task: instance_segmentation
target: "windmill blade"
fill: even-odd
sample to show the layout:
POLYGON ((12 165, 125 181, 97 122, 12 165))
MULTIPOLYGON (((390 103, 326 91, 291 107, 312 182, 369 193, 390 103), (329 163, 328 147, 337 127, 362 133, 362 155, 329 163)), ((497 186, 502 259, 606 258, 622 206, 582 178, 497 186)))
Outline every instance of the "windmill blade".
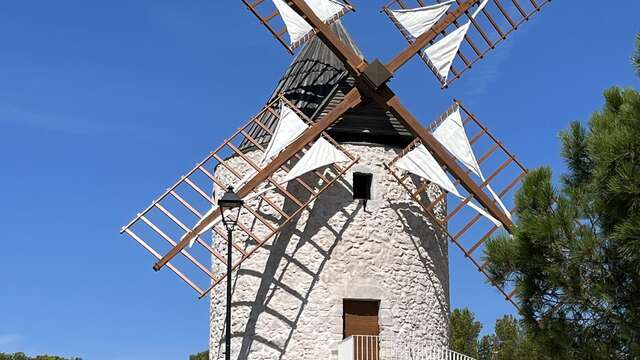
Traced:
MULTIPOLYGON (((395 94, 384 83, 392 76, 390 75, 415 54, 411 46, 406 50, 402 52, 389 64, 385 66, 378 62, 378 65, 374 65, 374 71, 369 72, 369 66, 352 49, 345 46, 333 33, 313 12, 304 0, 291 0, 293 9, 308 20, 316 30, 319 37, 340 59, 344 61, 345 66, 354 77, 364 77, 361 88, 355 87, 347 93, 341 104, 325 116, 324 120, 315 125, 324 126, 329 126, 343 115, 347 110, 360 103, 365 96, 387 109, 431 150, 439 163, 450 169, 452 173, 461 183, 493 217, 499 220, 508 231, 512 228, 512 222, 470 178, 438 141, 420 125, 419 121, 405 108, 395 94), (376 73, 380 66, 384 66, 388 74, 386 80, 381 81, 376 88, 375 81, 371 79, 371 73, 376 73), (360 88, 364 93, 360 94, 360 88)), ((434 29, 444 28, 471 7, 478 0, 468 0, 444 18, 440 20, 434 25, 434 29)), ((428 41, 437 35, 435 34, 425 33, 416 40, 418 44, 428 41)))
POLYGON ((386 106, 392 114, 404 124, 419 140, 422 144, 426 146, 438 162, 443 168, 447 168, 449 172, 460 184, 493 218, 498 220, 507 231, 511 232, 513 225, 512 221, 495 203, 488 194, 483 191, 483 186, 478 185, 456 160, 434 136, 420 125, 419 121, 406 109, 395 95, 374 93, 369 96, 380 104, 386 106))
POLYGON ((385 8, 389 16, 390 16, 399 24, 401 24, 402 31, 404 31, 411 37, 415 39, 429 30, 446 14, 454 0, 450 0, 444 3, 412 9, 406 9, 392 10, 385 8))
MULTIPOLYGON (((430 196, 436 183, 413 178, 398 166, 398 162, 417 147, 422 146, 417 138, 413 143, 399 154, 397 158, 384 166, 419 205, 428 216, 434 220, 441 230, 455 246, 459 248, 477 270, 483 273, 494 287, 511 303, 519 310, 518 304, 514 301, 515 289, 513 282, 501 287, 491 278, 482 259, 482 252, 485 242, 493 236, 504 230, 476 209, 469 209, 467 205, 473 200, 473 195, 466 193, 460 198, 445 191, 440 191, 440 195, 430 196)), ((498 189, 498 195, 503 199, 512 197, 519 187, 527 171, 517 159, 488 130, 474 115, 467 110, 461 102, 457 102, 438 119, 430 125, 429 129, 434 130, 452 114, 457 111, 461 111, 465 130, 470 135, 469 141, 475 153, 479 155, 477 162, 490 175, 484 180, 475 175, 478 186, 487 192, 490 185, 498 189)), ((466 173, 473 174, 472 168, 468 168, 466 173)))
MULTIPOLYGON (((290 0, 290 7, 308 21, 324 44, 342 61, 349 73, 357 79, 362 78, 361 89, 354 87, 345 95, 341 102, 321 119, 308 129, 306 133, 293 143, 238 190, 238 194, 242 197, 246 196, 267 179, 295 154, 316 138, 348 111, 361 103, 366 96, 388 110, 411 132, 419 138, 434 154, 438 162, 449 169, 460 182, 463 187, 473 194, 482 207, 488 210, 491 216, 499 220, 507 231, 511 231, 512 222, 470 178, 438 141, 422 127, 417 119, 402 105, 400 101, 385 83, 396 71, 441 31, 447 27, 479 0, 468 0, 435 24, 433 29, 417 38, 415 42, 400 53, 387 66, 374 61, 374 71, 367 73, 369 66, 354 50, 344 44, 313 11, 304 0, 290 0), (385 78, 371 81, 371 74, 379 74, 380 67, 384 68, 385 78)), ((179 243, 157 262, 153 269, 159 270, 185 248, 193 238, 197 237, 199 231, 206 227, 207 223, 214 221, 218 215, 214 211, 183 236, 179 243)))
MULTIPOLYGON (((312 37, 314 36, 315 32, 312 26, 292 9, 286 0, 241 0, 244 4, 251 12, 284 47, 293 55, 294 50, 302 45, 312 37)), ((350 11, 356 10, 348 0, 305 0, 325 23, 329 24, 337 20, 350 11)))
MULTIPOLYGON (((173 252, 183 255, 165 264, 202 297, 223 280, 230 269, 226 269, 226 232, 219 222, 204 220, 210 218, 216 219, 217 199, 228 186, 235 186, 246 189, 248 175, 262 172, 270 163, 264 159, 270 144, 274 142, 275 125, 279 119, 297 117, 309 124, 310 120, 282 96, 278 96, 217 149, 211 153, 122 229, 128 235, 140 244, 160 262, 163 258, 162 253, 173 252), (186 248, 190 241, 194 247, 186 248)), ((357 158, 349 153, 325 133, 321 133, 317 139, 307 143, 299 150, 293 151, 285 163, 280 164, 260 182, 242 195, 246 200, 241 212, 238 236, 234 237, 233 247, 234 269, 281 231, 284 226, 294 219, 324 191, 338 180, 357 162, 357 158), (290 172, 319 141, 342 155, 333 162, 325 162, 304 172, 304 176, 289 177, 290 172)))
POLYGON ((444 170, 440 166, 424 145, 419 144, 409 151, 395 162, 395 166, 400 169, 421 177, 439 186, 444 190, 457 196, 460 196, 458 190, 444 170))
MULTIPOLYGON (((327 126, 334 122, 350 108, 360 103, 364 96, 376 102, 382 107, 387 109, 431 150, 439 163, 449 168, 454 176, 460 180, 462 186, 472 193, 484 208, 488 209, 491 216, 499 220, 506 229, 510 230, 512 225, 511 221, 468 176, 443 147, 430 133, 426 132, 415 117, 404 107, 400 101, 385 83, 398 68, 412 57, 414 53, 411 46, 400 54, 386 66, 380 64, 377 66, 385 66, 388 78, 375 88, 375 81, 371 81, 368 65, 360 63, 362 59, 351 49, 345 46, 313 13, 303 0, 292 0, 292 6, 295 11, 305 16, 316 29, 318 35, 322 40, 337 56, 343 60, 347 69, 356 77, 365 77, 360 88, 354 87, 345 97, 342 103, 347 103, 354 98, 359 99, 354 104, 345 104, 350 107, 339 106, 327 115, 327 126), (361 88, 364 94, 359 93, 361 88)), ((468 0, 443 19, 438 21, 433 29, 445 28, 474 4, 478 0, 468 0)), ((428 32, 418 37, 416 43, 426 42, 435 37, 436 33, 428 32)), ((372 71, 377 72, 379 68, 372 71)))
MULTIPOLYGON (((483 8, 483 2, 479 0, 471 8, 465 11, 465 15, 453 22, 444 29, 438 29, 439 35, 427 43, 425 51, 421 51, 419 55, 440 81, 443 88, 448 86, 503 41, 514 31, 551 1, 552 0, 531 0, 527 1, 519 0, 504 1, 498 0, 489 0, 483 8), (443 45, 442 41, 453 34, 461 36, 460 41, 455 48, 450 48, 455 54, 447 65, 443 67, 443 61, 434 61, 434 46, 443 45)), ((407 1, 403 0, 394 0, 382 9, 394 24, 398 28, 409 44, 414 44, 417 35, 411 32, 406 23, 393 14, 399 11, 405 12, 409 11, 414 12, 424 6, 424 0, 407 1)), ((459 5, 463 5, 463 0, 454 0, 459 5)), ((438 0, 439 4, 446 2, 438 0)))
POLYGON ((481 215, 488 219, 498 227, 503 226, 500 222, 489 214, 486 210, 462 196, 445 171, 437 162, 424 145, 419 144, 401 157, 395 163, 395 167, 413 174, 423 179, 440 187, 442 190, 455 196, 462 200, 466 201, 466 205, 478 212, 481 215))
MULTIPOLYGON (((485 178, 477 160, 474 152, 464 127, 460 113, 460 109, 456 108, 437 127, 433 130, 433 134, 440 143, 459 161, 484 182, 485 178)), ((490 185, 487 185, 487 189, 494 199, 505 213, 510 218, 510 213, 501 200, 490 185)))
POLYGON ((289 182, 319 168, 337 163, 348 162, 349 158, 342 152, 324 138, 319 138, 312 146, 282 180, 284 182, 289 182))

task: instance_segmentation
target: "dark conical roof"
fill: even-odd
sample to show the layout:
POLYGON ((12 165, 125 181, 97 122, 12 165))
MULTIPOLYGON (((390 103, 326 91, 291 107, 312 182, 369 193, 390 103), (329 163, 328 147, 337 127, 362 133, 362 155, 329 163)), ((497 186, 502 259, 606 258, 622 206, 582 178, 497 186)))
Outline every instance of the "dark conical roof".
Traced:
MULTIPOLYGON (((321 118, 338 105, 353 85, 355 79, 349 75, 341 61, 334 54, 318 37, 313 37, 304 46, 296 56, 273 92, 272 99, 281 93, 310 118, 316 120, 321 118)), ((370 102, 366 102, 348 112, 335 124, 328 131, 333 138, 340 142, 364 142, 400 146, 404 146, 412 140, 412 136, 392 115, 375 104, 370 102)), ((345 44, 361 55, 361 53, 340 21, 336 21, 330 27, 345 44)), ((268 125, 274 129, 277 119, 271 118, 268 125)))

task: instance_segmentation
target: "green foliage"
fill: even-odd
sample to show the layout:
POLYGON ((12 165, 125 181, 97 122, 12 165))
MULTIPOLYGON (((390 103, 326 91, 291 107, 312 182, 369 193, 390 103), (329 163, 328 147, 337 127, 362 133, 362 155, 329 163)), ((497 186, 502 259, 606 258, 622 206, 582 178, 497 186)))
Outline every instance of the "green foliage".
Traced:
POLYGON ((192 355, 190 355, 189 360, 209 360, 209 352, 207 351, 192 355))
POLYGON ((488 335, 484 335, 478 344, 478 355, 477 360, 492 360, 493 356, 494 336, 488 335))
MULTIPOLYGON (((487 244, 485 256, 491 265, 487 268, 499 283, 515 281, 527 331, 534 336, 530 343, 540 346, 550 358, 574 359, 640 359, 640 248, 640 93, 630 89, 611 88, 604 93, 605 104, 602 110, 593 114, 586 128, 576 121, 561 133, 562 151, 568 170, 558 188, 554 188, 550 168, 533 170, 525 179, 523 186, 516 196, 516 205, 519 210, 517 225, 512 238, 507 236, 497 237, 487 244)), ((500 331, 513 336, 513 324, 505 320, 500 331)))
POLYGON ((533 339, 531 333, 519 322, 512 315, 508 315, 496 321, 495 330, 495 334, 492 338, 493 342, 492 351, 495 356, 490 359, 501 360, 522 360, 535 358, 536 360, 559 359, 561 357, 550 357, 545 355, 540 349, 533 339))
POLYGON ((517 321, 511 316, 506 316, 496 321, 495 332, 496 341, 499 345, 499 349, 497 349, 498 357, 502 360, 515 360, 519 359, 520 330, 517 321))
POLYGON ((467 309, 462 310, 454 310, 451 316, 451 329, 450 346, 452 350, 471 356, 479 360, 527 360, 531 359, 542 360, 549 360, 557 358, 545 356, 540 350, 533 338, 531 332, 512 316, 508 315, 497 320, 495 324, 495 334, 487 335, 478 340, 478 335, 481 329, 481 324, 476 321, 474 315, 467 309))
POLYGON ((450 317, 450 332, 449 336, 450 342, 450 348, 455 351, 472 357, 477 358, 478 354, 478 336, 482 327, 481 322, 476 321, 474 315, 470 310, 465 308, 461 310, 457 309, 453 311, 450 317))
POLYGON ((69 359, 61 357, 56 356, 44 355, 40 355, 33 357, 28 356, 23 353, 19 352, 19 353, 10 354, 0 353, 0 360, 83 360, 80 358, 71 358, 69 359))

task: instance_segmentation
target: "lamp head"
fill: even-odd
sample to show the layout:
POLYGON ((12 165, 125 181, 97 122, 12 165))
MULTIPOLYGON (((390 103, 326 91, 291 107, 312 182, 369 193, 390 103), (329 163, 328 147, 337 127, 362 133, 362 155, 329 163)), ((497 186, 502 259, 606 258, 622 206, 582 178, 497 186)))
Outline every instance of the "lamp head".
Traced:
POLYGON ((237 225, 240 211, 244 203, 244 201, 234 192, 234 188, 230 185, 222 198, 218 201, 218 205, 221 211, 222 221, 228 231, 233 231, 237 225))

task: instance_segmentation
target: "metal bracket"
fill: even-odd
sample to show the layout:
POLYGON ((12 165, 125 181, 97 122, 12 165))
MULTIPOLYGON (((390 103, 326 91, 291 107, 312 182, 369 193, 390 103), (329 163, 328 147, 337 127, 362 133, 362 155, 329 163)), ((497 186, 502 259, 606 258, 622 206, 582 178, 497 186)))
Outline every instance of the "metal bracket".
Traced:
POLYGON ((362 74, 363 79, 374 89, 376 90, 390 80, 394 75, 388 70, 386 66, 377 59, 376 59, 371 63, 369 64, 362 74))

